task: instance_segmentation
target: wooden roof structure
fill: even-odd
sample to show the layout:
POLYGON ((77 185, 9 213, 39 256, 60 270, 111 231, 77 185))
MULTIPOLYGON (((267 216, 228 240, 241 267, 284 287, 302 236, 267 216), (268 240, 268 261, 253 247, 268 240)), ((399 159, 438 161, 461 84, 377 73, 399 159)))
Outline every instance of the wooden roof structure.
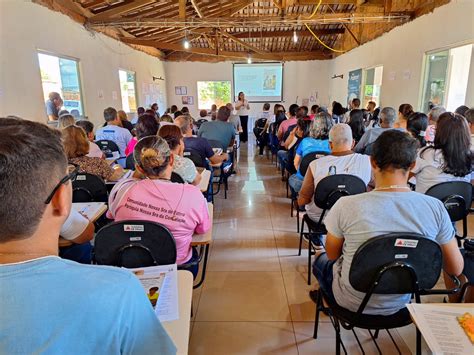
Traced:
POLYGON ((394 28, 449 2, 451 0, 269 0, 263 1, 243 0, 32 0, 35 2, 65 14, 84 25, 88 29, 104 33, 136 48, 168 61, 202 61, 211 62, 227 60, 244 60, 250 58, 256 61, 277 61, 330 59, 378 37, 394 28), (185 42, 190 45, 186 49, 185 42))

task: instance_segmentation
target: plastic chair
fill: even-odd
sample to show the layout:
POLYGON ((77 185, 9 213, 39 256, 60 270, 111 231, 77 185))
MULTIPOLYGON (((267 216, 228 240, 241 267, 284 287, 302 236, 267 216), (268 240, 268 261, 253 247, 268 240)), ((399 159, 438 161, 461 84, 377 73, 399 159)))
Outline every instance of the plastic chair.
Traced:
POLYGON ((72 182, 73 197, 71 201, 75 202, 108 202, 108 193, 107 186, 102 178, 98 176, 86 173, 79 173, 76 177, 75 181, 72 182))
POLYGON ((133 156, 133 152, 126 157, 125 166, 125 168, 131 170, 135 170, 135 161, 133 156))
POLYGON ((467 237, 467 217, 470 212, 470 207, 472 202, 473 192, 473 188, 470 183, 462 181, 453 181, 451 182, 446 182, 435 185, 428 189, 425 194, 438 199, 442 201, 449 215, 452 223, 463 220, 463 232, 461 236, 455 235, 458 242, 458 246, 461 246, 461 241, 467 237))
POLYGON ((170 181, 174 183, 179 183, 184 184, 185 182, 183 178, 178 174, 174 172, 172 172, 171 175, 170 181))
POLYGON ((113 152, 118 152, 120 155, 120 150, 118 146, 114 141, 108 140, 98 140, 94 142, 99 146, 99 147, 108 159, 109 158, 113 156, 113 152))
POLYGON ((366 185, 360 178, 354 175, 342 174, 328 176, 319 181, 315 189, 314 198, 314 204, 322 210, 321 216, 317 222, 313 221, 305 212, 301 225, 298 255, 301 255, 302 243, 304 234, 308 235, 308 277, 307 284, 311 285, 311 257, 313 254, 313 236, 315 239, 314 243, 320 243, 321 237, 327 233, 326 229, 323 222, 326 213, 341 197, 360 194, 366 192, 366 185), (304 229, 305 223, 308 227, 308 233, 304 233, 304 229))
MULTIPOLYGON (((412 323, 410 315, 406 307, 389 316, 363 314, 372 294, 394 295, 407 294, 413 294, 416 303, 421 303, 420 296, 431 294, 450 294, 458 292, 460 283, 456 277, 452 277, 456 287, 449 290, 432 289, 439 279, 442 267, 442 252, 438 243, 421 235, 409 233, 394 233, 371 238, 360 246, 353 257, 349 273, 349 281, 354 290, 366 293, 357 311, 353 312, 340 306, 320 288, 318 294, 313 338, 317 338, 319 315, 321 311, 328 312, 336 332, 336 354, 340 354, 341 344, 346 354, 340 333, 341 327, 352 331, 363 353, 365 352, 353 328, 368 329, 372 339, 379 352, 382 353, 376 341, 379 330, 386 330, 399 353, 401 353, 389 330, 405 326, 412 323), (407 240, 417 247, 408 247, 400 246, 399 239, 407 240), (323 298, 330 307, 323 307, 323 298), (403 258, 395 258, 394 255, 403 255, 403 258), (370 331, 375 329, 375 335, 370 331)), ((417 328, 416 339, 417 354, 421 354, 421 339, 419 330, 417 328)))
POLYGON ((174 238, 169 230, 164 226, 155 222, 132 220, 115 222, 108 225, 99 230, 96 236, 94 246, 94 262, 100 265, 107 265, 130 268, 145 267, 159 265, 166 265, 176 263, 177 252, 174 238))

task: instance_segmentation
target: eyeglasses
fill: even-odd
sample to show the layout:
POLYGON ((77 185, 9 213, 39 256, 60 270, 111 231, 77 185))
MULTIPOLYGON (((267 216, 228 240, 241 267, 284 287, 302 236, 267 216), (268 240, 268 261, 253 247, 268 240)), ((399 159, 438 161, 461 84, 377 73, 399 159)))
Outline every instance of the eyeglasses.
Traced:
POLYGON ((68 164, 68 169, 69 173, 61 179, 57 185, 54 188, 45 201, 45 204, 49 204, 57 191, 60 187, 62 185, 66 183, 70 180, 71 182, 75 181, 76 178, 79 172, 79 166, 75 164, 70 164, 69 166, 68 164))

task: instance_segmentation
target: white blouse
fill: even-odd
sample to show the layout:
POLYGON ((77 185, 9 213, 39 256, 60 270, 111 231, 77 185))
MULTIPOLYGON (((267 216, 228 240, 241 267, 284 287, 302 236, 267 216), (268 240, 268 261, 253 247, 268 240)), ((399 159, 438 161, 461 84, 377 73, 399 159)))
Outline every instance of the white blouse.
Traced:
POLYGON ((235 106, 237 111, 237 115, 242 116, 248 116, 249 114, 249 109, 247 109, 248 101, 249 100, 244 99, 244 103, 238 110, 236 106, 241 101, 236 101, 234 106, 235 106))

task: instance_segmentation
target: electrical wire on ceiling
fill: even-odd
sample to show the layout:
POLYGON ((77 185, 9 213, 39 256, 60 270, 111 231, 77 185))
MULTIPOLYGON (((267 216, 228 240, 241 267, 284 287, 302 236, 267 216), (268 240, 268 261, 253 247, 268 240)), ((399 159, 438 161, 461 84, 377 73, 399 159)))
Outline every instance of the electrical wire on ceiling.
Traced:
MULTIPOLYGON (((343 53, 346 51, 344 50, 338 50, 331 47, 325 44, 311 29, 308 25, 308 24, 305 23, 305 26, 308 30, 319 43, 326 48, 334 52, 339 53, 343 53)), ((322 0, 319 0, 319 2, 315 9, 308 19, 310 19, 314 17, 322 2, 322 0)))

